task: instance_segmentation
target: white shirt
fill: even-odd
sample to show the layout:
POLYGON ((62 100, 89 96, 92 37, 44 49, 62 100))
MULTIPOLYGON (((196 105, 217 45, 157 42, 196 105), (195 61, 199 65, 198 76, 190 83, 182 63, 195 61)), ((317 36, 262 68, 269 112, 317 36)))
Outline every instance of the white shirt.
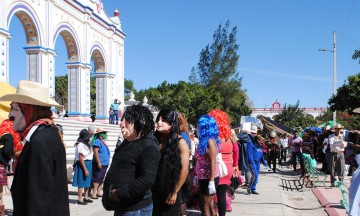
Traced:
POLYGON ((283 148, 287 148, 288 146, 288 138, 280 138, 280 141, 283 148))
POLYGON ((326 151, 326 150, 329 144, 328 138, 325 138, 322 144, 323 144, 327 143, 325 144, 327 145, 323 146, 322 150, 325 155, 326 151))
POLYGON ((75 156, 76 160, 79 160, 79 156, 80 152, 84 157, 84 160, 92 160, 93 158, 93 153, 91 149, 87 145, 80 142, 79 142, 76 147, 75 150, 75 156))
POLYGON ((330 146, 330 151, 336 153, 340 152, 344 152, 346 145, 347 147, 347 142, 345 141, 343 141, 343 137, 340 133, 337 137, 335 134, 331 134, 328 139, 330 146))

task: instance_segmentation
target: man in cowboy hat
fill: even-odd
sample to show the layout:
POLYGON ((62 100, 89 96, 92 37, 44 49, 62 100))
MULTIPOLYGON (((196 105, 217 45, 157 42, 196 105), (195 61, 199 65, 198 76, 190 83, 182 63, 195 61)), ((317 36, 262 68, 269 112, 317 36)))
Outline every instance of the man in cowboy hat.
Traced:
POLYGON ((344 179, 345 159, 344 155, 345 147, 346 147, 348 142, 344 141, 343 135, 339 131, 343 128, 340 124, 336 124, 334 127, 335 133, 329 136, 328 141, 329 142, 331 155, 330 156, 330 169, 331 185, 334 186, 335 176, 338 176, 340 181, 343 181, 344 179))
POLYGON ((47 87, 39 83, 35 82, 22 80, 19 83, 15 94, 8 94, 1 97, 0 101, 11 101, 11 110, 8 117, 13 121, 13 127, 15 131, 20 133, 23 139, 24 146, 19 158, 12 185, 11 190, 14 208, 14 215, 37 216, 48 215, 69 216, 69 206, 66 167, 66 156, 65 149, 58 130, 52 119, 52 112, 49 108, 61 106, 57 102, 49 97, 49 91, 47 87))

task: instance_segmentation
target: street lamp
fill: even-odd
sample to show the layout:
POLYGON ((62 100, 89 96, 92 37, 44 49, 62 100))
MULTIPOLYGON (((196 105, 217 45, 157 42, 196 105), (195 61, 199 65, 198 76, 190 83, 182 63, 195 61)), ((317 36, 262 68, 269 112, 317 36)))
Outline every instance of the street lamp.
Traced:
MULTIPOLYGON (((321 49, 318 50, 321 51, 333 52, 333 94, 335 97, 337 93, 336 88, 336 31, 334 31, 333 34, 333 50, 321 49)), ((336 121, 336 109, 333 113, 333 124, 335 127, 336 121)))

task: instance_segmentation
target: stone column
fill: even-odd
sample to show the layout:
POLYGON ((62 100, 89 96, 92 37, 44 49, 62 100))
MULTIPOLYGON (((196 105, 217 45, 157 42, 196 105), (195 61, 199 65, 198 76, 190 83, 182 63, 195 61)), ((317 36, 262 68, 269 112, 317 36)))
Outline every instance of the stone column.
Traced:
POLYGON ((33 81, 41 83, 49 87, 49 96, 51 97, 55 96, 55 60, 56 52, 52 49, 39 46, 24 47, 27 55, 27 80, 33 81))
POLYGON ((68 112, 69 118, 85 121, 91 121, 90 116, 90 70, 91 68, 89 64, 81 63, 67 63, 68 71, 68 112))
POLYGON ((24 48, 26 52, 27 56, 27 79, 31 81, 40 82, 41 84, 41 62, 40 49, 37 45, 36 47, 26 47, 24 48))
POLYGON ((10 33, 9 32, 5 30, 0 28, 0 82, 9 82, 9 68, 8 64, 9 60, 9 39, 11 39, 10 33))
POLYGON ((48 72, 48 82, 50 97, 55 97, 55 62, 56 52, 52 50, 48 50, 47 60, 48 72))
POLYGON ((115 76, 112 74, 104 72, 99 73, 100 72, 94 73, 96 80, 96 119, 102 121, 107 121, 109 117, 109 113, 108 112, 111 104, 114 98, 112 98, 113 92, 113 81, 115 76))

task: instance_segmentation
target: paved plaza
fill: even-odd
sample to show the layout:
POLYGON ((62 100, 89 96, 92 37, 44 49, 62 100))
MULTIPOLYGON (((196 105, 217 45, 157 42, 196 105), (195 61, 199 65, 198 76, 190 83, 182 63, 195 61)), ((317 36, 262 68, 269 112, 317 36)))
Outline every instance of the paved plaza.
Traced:
MULTIPOLYGON (((283 189, 280 176, 292 176, 296 174, 289 167, 284 166, 278 168, 277 173, 269 172, 262 168, 257 189, 260 195, 247 195, 246 190, 240 188, 235 192, 237 197, 233 200, 232 211, 226 214, 230 216, 249 215, 265 215, 288 216, 311 216, 309 215, 324 216, 329 215, 334 216, 338 215, 343 216, 347 214, 340 204, 341 194, 340 190, 336 188, 324 187, 320 184, 314 189, 308 188, 303 188, 298 191, 283 189)), ((101 199, 94 200, 94 202, 84 206, 76 204, 77 198, 77 188, 72 187, 69 183, 69 199, 70 211, 72 216, 100 216, 98 215, 108 216, 113 215, 113 211, 106 211, 101 204, 101 199)), ((7 215, 12 215, 12 202, 10 194, 6 189, 4 199, 7 215)), ((200 215, 197 211, 189 209, 187 215, 200 215)), ((344 183, 349 186, 351 180, 346 176, 344 183)), ((13 177, 9 177, 10 183, 13 177)), ((327 181, 327 187, 331 183, 327 181)))

